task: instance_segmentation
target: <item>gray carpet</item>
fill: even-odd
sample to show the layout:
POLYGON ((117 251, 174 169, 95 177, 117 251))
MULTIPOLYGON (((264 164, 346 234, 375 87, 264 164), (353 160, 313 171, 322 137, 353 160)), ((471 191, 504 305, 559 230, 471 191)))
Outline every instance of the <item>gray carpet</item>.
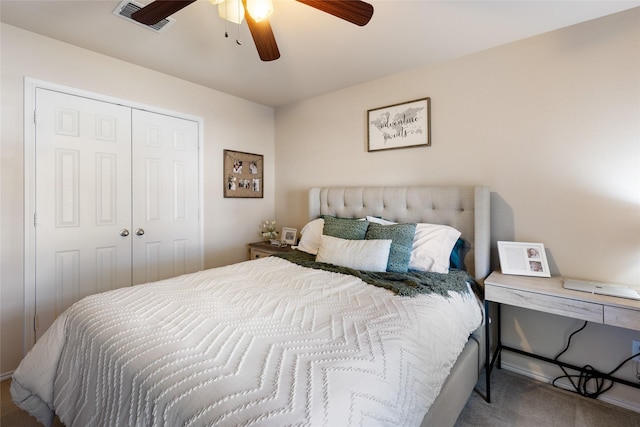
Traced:
POLYGON ((488 426, 495 427, 517 426, 525 427, 640 427, 640 413, 624 409, 599 400, 584 397, 520 375, 506 370, 494 369, 492 373, 491 392, 492 403, 488 404, 484 399, 484 373, 478 384, 477 391, 473 393, 454 427, 488 426))
MULTIPOLYGON (((480 393, 484 393, 484 376, 478 383, 479 392, 474 392, 465 407, 455 427, 469 427, 473 426, 492 427, 610 427, 640 427, 640 413, 625 410, 598 400, 589 399, 507 371, 495 369, 492 375, 492 404, 487 404, 480 393)), ((0 427, 23 427, 40 426, 35 419, 16 407, 11 400, 9 393, 9 381, 2 381, 0 400, 0 427)), ((53 427, 62 427, 57 419, 53 427)))

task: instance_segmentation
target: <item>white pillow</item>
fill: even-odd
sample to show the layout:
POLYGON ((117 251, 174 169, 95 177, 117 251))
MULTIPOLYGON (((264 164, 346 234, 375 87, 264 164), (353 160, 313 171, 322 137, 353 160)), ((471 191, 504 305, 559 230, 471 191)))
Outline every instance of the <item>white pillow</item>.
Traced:
POLYGON ((445 274, 449 272, 450 260, 450 256, 454 246, 461 233, 454 228, 444 225, 420 223, 416 227, 409 265, 409 269, 415 270, 436 272, 445 274))
POLYGON ((324 225, 324 219, 318 218, 307 223, 301 230, 301 238, 297 246, 293 248, 315 255, 318 253, 318 249, 320 245, 320 237, 322 236, 324 225))
POLYGON ((398 223, 390 221, 381 218, 369 216, 368 215, 365 219, 370 222, 382 225, 394 225, 398 223))
MULTIPOLYGON (((461 234, 459 231, 452 227, 444 225, 421 223, 417 223, 416 230, 413 242, 409 266, 409 270, 427 271, 447 274, 449 271, 451 252, 461 234)), ((384 225, 391 225, 396 223, 379 218, 371 217, 367 217, 368 221, 384 225)))
POLYGON ((349 240, 337 238, 332 236, 322 235, 316 261, 365 271, 382 272, 386 271, 391 243, 392 241, 387 239, 367 240, 349 240))

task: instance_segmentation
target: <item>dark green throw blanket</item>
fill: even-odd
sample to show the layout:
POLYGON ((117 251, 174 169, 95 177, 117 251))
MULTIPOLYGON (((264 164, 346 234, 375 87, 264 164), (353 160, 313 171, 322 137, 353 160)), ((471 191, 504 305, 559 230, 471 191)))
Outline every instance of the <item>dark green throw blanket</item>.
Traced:
POLYGON ((466 271, 452 270, 447 274, 428 272, 409 271, 408 273, 380 272, 363 271, 315 261, 315 256, 298 250, 294 250, 290 252, 274 254, 273 256, 279 257, 304 267, 318 269, 355 276, 369 284, 390 290, 401 296, 415 296, 419 294, 426 294, 433 293, 448 297, 448 291, 463 293, 468 293, 467 281, 477 295, 479 288, 473 278, 466 271))

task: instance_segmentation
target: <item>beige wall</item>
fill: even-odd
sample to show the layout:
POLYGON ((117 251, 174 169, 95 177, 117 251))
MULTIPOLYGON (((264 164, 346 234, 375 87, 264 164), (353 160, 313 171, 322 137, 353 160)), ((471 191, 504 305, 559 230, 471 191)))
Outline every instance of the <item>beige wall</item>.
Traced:
MULTIPOLYGON (((300 229, 307 220, 306 190, 314 186, 340 185, 474 184, 490 185, 492 193, 492 241, 505 240, 544 242, 554 274, 640 285, 640 7, 630 11, 514 43, 441 64, 393 76, 321 96, 276 110, 276 217, 282 224, 300 229), (432 98, 432 146, 369 153, 366 149, 366 110, 427 96, 432 98)), ((505 339, 551 356, 561 350, 569 333, 581 323, 519 310, 506 310, 505 339)), ((589 325, 566 356, 579 365, 589 362, 605 372, 631 354, 631 339, 640 339, 640 333, 589 325)), ((507 356, 503 360, 523 370, 549 376, 558 372, 531 361, 507 356)), ((639 391, 616 386, 611 395, 640 407, 639 391)), ((618 373, 625 378, 634 379, 631 363, 618 373)))
MULTIPOLYGON (((204 121, 204 177, 205 267, 211 267, 241 260, 245 255, 244 242, 255 240, 258 222, 274 215, 280 224, 300 228, 306 221, 306 192, 311 186, 339 184, 402 185, 428 183, 484 184, 492 187, 492 239, 544 242, 555 273, 599 280, 612 280, 640 285, 640 128, 640 9, 630 11, 448 62, 342 90, 276 110, 275 121, 272 109, 8 26, 0 26, 2 128, 0 182, 0 233, 1 337, 0 373, 13 371, 22 355, 23 279, 23 80, 25 76, 202 117, 204 121), (366 153, 366 110, 425 96, 432 97, 432 147, 366 153), (265 198, 261 200, 222 199, 222 148, 265 154, 265 198)), ((559 350, 578 322, 511 309, 505 312, 505 340, 552 356, 559 350)), ((639 333, 590 325, 566 357, 574 363, 591 363, 602 370, 609 370, 630 353, 631 338, 640 339, 639 333)), ((529 360, 505 357, 512 367, 548 377, 556 372, 529 360)), ((638 392, 616 386, 609 395, 623 403, 640 406, 638 392)), ((631 378, 631 368, 620 371, 620 376, 631 378)))
POLYGON ((25 77, 37 79, 203 118, 204 124, 203 158, 205 267, 224 265, 247 258, 245 243, 258 240, 258 228, 260 221, 274 217, 274 109, 193 84, 9 26, 3 23, 0 29, 2 126, 0 182, 1 229, 0 240, 1 330, 0 372, 5 375, 15 369, 22 356, 24 304, 23 291, 24 243, 23 114, 23 82, 25 77), (263 154, 265 163, 265 199, 223 199, 222 162, 224 148, 263 154))

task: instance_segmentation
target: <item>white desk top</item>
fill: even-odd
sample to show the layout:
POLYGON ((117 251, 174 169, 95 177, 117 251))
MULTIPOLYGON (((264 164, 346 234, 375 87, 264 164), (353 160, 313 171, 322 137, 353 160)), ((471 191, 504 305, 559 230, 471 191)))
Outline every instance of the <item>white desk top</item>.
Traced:
POLYGON ((559 276, 549 278, 509 275, 494 272, 484 281, 485 287, 485 300, 494 302, 569 317, 640 331, 640 301, 567 289, 563 288, 563 278, 559 276))
POLYGON ((498 272, 492 272, 490 276, 485 280, 485 285, 489 285, 515 289, 524 291, 549 295, 572 299, 580 301, 600 303, 606 305, 640 310, 640 301, 616 297, 594 294, 586 292, 570 290, 563 287, 563 276, 556 276, 548 278, 512 275, 505 275, 498 272))

